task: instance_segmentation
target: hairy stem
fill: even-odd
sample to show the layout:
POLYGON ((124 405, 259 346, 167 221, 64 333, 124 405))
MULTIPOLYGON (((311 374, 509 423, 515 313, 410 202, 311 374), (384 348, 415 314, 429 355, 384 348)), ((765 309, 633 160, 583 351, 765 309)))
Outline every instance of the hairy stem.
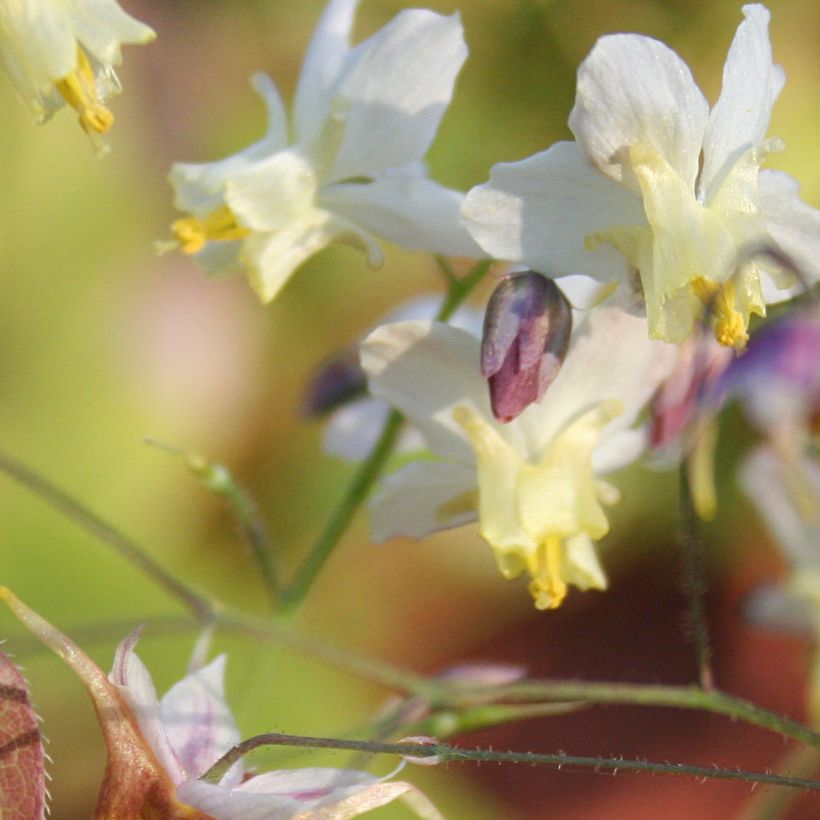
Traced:
POLYGON ((568 755, 458 748, 442 743, 389 743, 309 737, 271 733, 250 738, 234 747, 203 775, 202 779, 211 782, 218 782, 228 769, 242 756, 262 746, 279 745, 356 751, 361 753, 398 755, 413 760, 434 759, 438 762, 479 762, 516 763, 557 767, 590 768, 615 774, 619 770, 692 777, 700 779, 727 780, 738 780, 750 783, 763 783, 794 787, 816 791, 820 790, 820 781, 765 773, 683 764, 675 764, 617 758, 588 757, 568 755))
POLYGON ((686 463, 679 469, 679 495, 680 537, 684 558, 684 585, 688 600, 688 626, 694 646, 698 677, 701 687, 706 691, 714 689, 714 678, 711 663, 711 649, 704 605, 704 593, 705 589, 701 546, 697 516, 694 507, 686 463))

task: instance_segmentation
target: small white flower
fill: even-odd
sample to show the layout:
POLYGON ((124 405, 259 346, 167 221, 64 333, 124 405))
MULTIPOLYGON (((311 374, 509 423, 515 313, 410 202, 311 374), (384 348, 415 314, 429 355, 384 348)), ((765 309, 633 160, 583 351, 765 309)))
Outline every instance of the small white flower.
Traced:
POLYGON ((175 164, 170 179, 176 190, 175 206, 193 215, 175 222, 172 229, 183 251, 196 255, 206 272, 219 275, 246 269, 252 286, 264 303, 273 299, 295 269, 308 258, 332 242, 345 242, 366 249, 371 265, 379 265, 384 257, 375 239, 376 235, 409 248, 476 257, 484 255, 460 223, 459 210, 464 196, 430 181, 422 162, 450 100, 457 75, 467 53, 458 16, 444 17, 426 10, 405 10, 369 39, 352 48, 348 41, 358 0, 331 0, 311 42, 297 89, 293 115, 294 144, 288 144, 288 125, 282 102, 270 78, 257 74, 252 82, 267 104, 269 121, 267 137, 239 153, 214 164, 175 164))
POLYGON ((113 116, 103 103, 107 97, 120 91, 120 85, 112 67, 121 63, 120 45, 124 43, 146 43, 155 37, 153 30, 125 13, 115 0, 0 0, 0 58, 19 95, 38 122, 43 122, 67 102, 78 112, 81 127, 95 139, 113 125, 113 116))
POLYGON ((562 142, 521 162, 494 166, 490 182, 469 192, 463 211, 468 226, 481 247, 498 258, 523 262, 551 277, 577 273, 642 291, 652 337, 681 343, 707 306, 716 318, 715 334, 723 345, 743 347, 750 313, 765 313, 765 304, 792 294, 768 290, 760 275, 770 275, 779 289, 794 286, 794 276, 755 252, 774 244, 792 258, 811 282, 820 272, 820 213, 798 199, 799 185, 784 173, 759 170, 767 154, 781 148, 779 140, 765 140, 771 110, 785 79, 780 67, 773 65, 767 29, 770 14, 762 5, 747 5, 726 61, 721 96, 711 112, 685 63, 665 45, 648 37, 621 33, 601 38, 579 69, 576 103, 568 121, 577 142, 562 142))
POLYGON ((511 579, 526 571, 531 577, 530 591, 539 609, 558 607, 571 584, 583 589, 607 586, 593 544, 609 530, 603 506, 617 501, 618 491, 598 477, 636 459, 646 443, 643 431, 631 429, 638 413, 674 364, 674 348, 648 340, 645 321, 610 306, 591 311, 577 329, 564 365, 541 403, 533 404, 507 425, 495 422, 489 405, 486 385, 479 372, 479 341, 468 333, 445 325, 420 321, 398 323, 377 329, 362 345, 362 361, 373 394, 388 400, 422 433, 436 460, 415 461, 387 478, 371 504, 375 540, 401 535, 418 537, 479 519, 479 532, 491 546, 502 574, 511 579))
POLYGON ((246 820, 250 818, 268 818, 353 817, 402 796, 409 797, 424 809, 420 814, 432 820, 440 816, 420 793, 407 783, 391 782, 362 771, 342 769, 313 768, 273 771, 247 777, 241 761, 233 765, 217 784, 198 779, 241 739, 224 696, 225 656, 220 656, 203 668, 190 674, 176 684, 158 702, 150 674, 133 650, 137 639, 135 633, 119 645, 109 678, 131 708, 141 732, 175 787, 178 800, 220 820, 246 820))

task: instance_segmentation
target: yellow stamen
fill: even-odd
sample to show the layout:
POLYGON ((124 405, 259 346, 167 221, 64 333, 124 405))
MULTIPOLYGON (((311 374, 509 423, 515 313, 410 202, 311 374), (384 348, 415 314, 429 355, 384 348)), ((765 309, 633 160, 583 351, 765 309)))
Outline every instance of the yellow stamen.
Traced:
POLYGON ((208 241, 225 241, 241 239, 251 234, 249 229, 239 226, 233 213, 228 206, 221 206, 203 218, 191 217, 179 219, 172 224, 171 229, 183 252, 187 254, 194 254, 201 250, 208 241))
POLYGON ((748 340, 748 335, 743 317, 734 305, 735 301, 734 285, 731 281, 721 285, 717 285, 703 277, 698 277, 692 281, 692 287, 695 294, 716 319, 715 330, 715 337, 721 345, 741 350, 745 347, 748 340))
POLYGON ((77 65, 75 71, 60 80, 56 84, 57 89, 62 96, 79 114, 79 122, 86 133, 102 134, 107 132, 114 123, 114 116, 105 106, 100 98, 94 74, 88 59, 82 48, 78 46, 77 53, 77 65))
POLYGON ((549 536, 543 544, 531 555, 526 557, 527 568, 533 579, 530 583, 528 588, 534 600, 536 608, 540 610, 555 609, 560 606, 567 594, 567 585, 561 574, 561 540, 559 536, 549 536))

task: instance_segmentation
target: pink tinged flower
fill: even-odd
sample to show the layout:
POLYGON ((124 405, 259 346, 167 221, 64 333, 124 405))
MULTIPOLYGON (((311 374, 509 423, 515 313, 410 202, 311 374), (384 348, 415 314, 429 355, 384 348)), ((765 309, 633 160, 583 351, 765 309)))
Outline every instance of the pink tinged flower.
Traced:
POLYGON ((376 237, 413 249, 477 257, 484 254, 461 223, 459 213, 464 195, 438 185, 427 176, 423 161, 452 95, 457 75, 467 55, 458 14, 446 17, 421 9, 404 10, 376 34, 353 48, 349 42, 358 0, 331 0, 322 16, 307 53, 297 89, 291 124, 295 142, 289 144, 289 125, 283 104, 271 79, 259 74, 252 81, 268 107, 269 131, 261 141, 222 161, 206 164, 175 164, 169 176, 176 192, 175 206, 191 215, 176 221, 171 228, 182 251, 195 255, 207 274, 220 275, 246 270, 253 288, 263 302, 270 302, 301 263, 331 243, 347 243, 366 251, 370 265, 379 266, 384 258, 376 237))
POLYGON ((740 348, 745 344, 750 313, 765 314, 765 304, 792 296, 796 278, 774 259, 754 251, 774 246, 796 262, 807 281, 816 281, 820 272, 820 213, 799 200, 799 185, 785 174, 759 169, 767 154, 781 149, 781 142, 765 138, 771 110, 785 80, 780 67, 773 65, 768 33, 769 13, 762 5, 747 5, 727 58, 720 98, 711 111, 684 62, 661 42, 640 35, 619 34, 602 37, 579 69, 576 100, 569 122, 577 141, 557 143, 544 152, 517 163, 495 165, 489 182, 468 192, 463 211, 467 226, 483 249, 497 258, 520 262, 551 277, 581 273, 603 282, 614 282, 645 305, 651 337, 683 342, 706 309, 713 317, 716 337, 724 345, 740 348))
POLYGON ((0 813, 5 820, 42 820, 45 816, 46 796, 43 742, 37 716, 29 700, 27 684, 22 674, 5 654, 0 653, 0 751, 0 813))
POLYGON ((112 673, 107 677, 76 645, 22 603, 8 590, 0 587, 0 596, 20 620, 45 644, 65 660, 83 681, 94 703, 107 749, 107 765, 95 815, 100 820, 127 820, 131 818, 164 818, 182 820, 344 820, 401 798, 423 819, 441 820, 441 816, 423 794, 406 782, 389 782, 365 772, 343 769, 315 768, 269 772, 251 777, 244 773, 241 761, 233 765, 217 784, 198 779, 239 741, 239 734, 223 695, 224 655, 182 679, 158 701, 150 674, 133 650, 139 635, 133 632, 117 649, 112 673))
POLYGON ((653 449, 676 458, 680 455, 680 448, 687 449, 686 436, 698 414, 703 408, 705 397, 711 387, 734 359, 732 350, 719 345, 713 337, 695 333, 679 346, 675 367, 653 398, 650 409, 650 444, 653 449))
POLYGON ((611 306, 591 310, 574 334, 568 355, 544 402, 530 405, 517 419, 502 425, 494 418, 478 368, 479 342, 469 333, 433 322, 403 322, 376 329, 362 345, 362 361, 373 394, 389 401, 420 431, 435 459, 416 460, 385 479, 371 503, 373 533, 376 541, 399 535, 415 537, 478 520, 480 535, 489 543, 504 578, 530 575, 530 592, 538 609, 559 607, 571 584, 581 589, 606 588, 606 579, 593 545, 609 531, 605 507, 617 501, 619 492, 601 477, 635 460, 646 445, 644 431, 633 428, 638 414, 674 363, 674 348, 647 338, 645 321, 611 306))
POLYGON ((481 349, 481 374, 488 382, 493 413, 496 419, 503 423, 513 420, 529 405, 542 399, 547 389, 557 376, 569 346, 572 327, 572 310, 565 296, 554 282, 532 271, 511 275, 501 281, 494 291, 487 306, 481 349))

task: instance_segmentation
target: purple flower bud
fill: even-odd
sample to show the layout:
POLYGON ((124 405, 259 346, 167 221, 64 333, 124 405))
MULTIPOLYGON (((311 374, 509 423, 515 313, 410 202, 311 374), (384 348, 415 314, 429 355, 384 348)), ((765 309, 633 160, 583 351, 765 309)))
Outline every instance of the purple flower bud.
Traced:
POLYGON ((481 373, 488 380, 493 414, 502 424, 513 420, 530 404, 540 400, 558 373, 566 355, 572 330, 572 312, 569 302, 554 282, 539 274, 529 271, 503 279, 492 294, 486 310, 481 350, 481 373))
POLYGON ((336 409, 347 402, 360 397, 366 392, 367 380, 360 366, 357 346, 352 346, 344 349, 321 365, 310 380, 303 402, 303 413, 309 417, 320 417, 336 409))

